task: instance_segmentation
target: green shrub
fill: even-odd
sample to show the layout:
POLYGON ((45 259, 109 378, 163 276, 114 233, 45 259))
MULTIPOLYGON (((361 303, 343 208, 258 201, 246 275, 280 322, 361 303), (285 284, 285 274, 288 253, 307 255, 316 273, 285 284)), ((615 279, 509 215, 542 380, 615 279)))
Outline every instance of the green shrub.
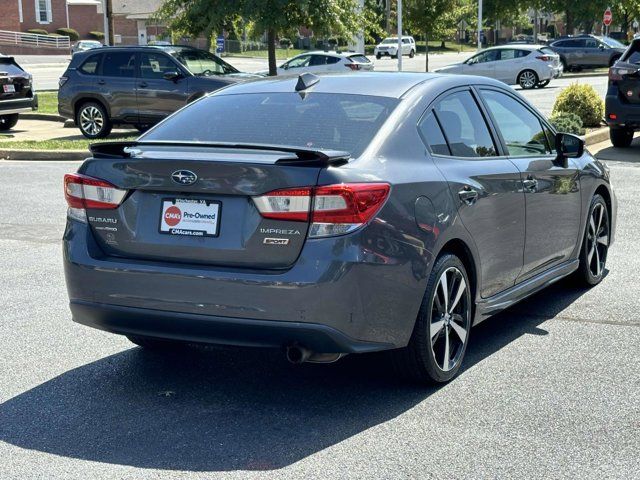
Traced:
POLYGON ((89 32, 89 34, 92 38, 100 41, 104 40, 105 36, 105 35, 103 32, 99 31, 93 31, 89 32))
POLYGON ((575 83, 571 85, 563 90, 558 96, 553 108, 552 115, 563 113, 573 113, 579 116, 584 127, 595 127, 599 126, 604 114, 604 103, 599 95, 591 85, 575 83))
POLYGON ((47 35, 50 33, 46 30, 42 29, 35 28, 37 29, 31 29, 27 30, 27 33, 43 35, 47 35))
POLYGON ((290 39, 286 38, 281 38, 279 42, 280 48, 291 48, 292 44, 290 39))
POLYGON ((558 132, 575 134, 576 135, 584 135, 585 131, 580 117, 576 113, 560 112, 551 116, 550 120, 551 124, 555 127, 558 132))
POLYGON ((60 28, 55 31, 60 35, 67 36, 69 37, 71 41, 75 41, 79 40, 80 36, 78 32, 74 29, 70 28, 60 28))

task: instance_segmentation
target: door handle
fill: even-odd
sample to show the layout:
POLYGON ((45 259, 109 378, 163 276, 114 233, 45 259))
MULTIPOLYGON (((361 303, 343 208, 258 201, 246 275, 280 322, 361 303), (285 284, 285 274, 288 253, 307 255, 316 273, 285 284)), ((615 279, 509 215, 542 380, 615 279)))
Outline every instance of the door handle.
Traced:
POLYGON ((528 179, 523 180, 523 186, 525 191, 531 192, 535 192, 537 191, 538 181, 530 175, 526 178, 528 179))
POLYGON ((477 191, 467 186, 465 186, 462 190, 458 192, 459 197, 462 201, 468 205, 473 205, 477 199, 478 195, 477 191))
POLYGON ((140 82, 138 86, 141 88, 145 88, 149 85, 145 82, 140 82))
POLYGON ((104 85, 106 83, 104 79, 101 79, 97 81, 98 85, 104 85))

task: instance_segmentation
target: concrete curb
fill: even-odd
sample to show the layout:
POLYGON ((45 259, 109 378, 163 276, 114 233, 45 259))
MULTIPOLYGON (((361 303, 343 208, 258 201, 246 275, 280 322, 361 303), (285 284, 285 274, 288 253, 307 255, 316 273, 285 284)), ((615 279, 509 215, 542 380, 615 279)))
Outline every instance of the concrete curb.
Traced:
POLYGON ((6 149, 0 148, 0 160, 55 161, 61 161, 84 160, 92 154, 87 150, 75 150, 71 151, 67 150, 28 150, 6 149))
POLYGON ((66 118, 54 114, 34 113, 24 113, 20 116, 27 120, 39 120, 59 122, 65 122, 66 118))
POLYGON ((598 129, 585 135, 584 140, 585 138, 585 145, 588 146, 603 142, 609 139, 609 127, 602 127, 598 129))

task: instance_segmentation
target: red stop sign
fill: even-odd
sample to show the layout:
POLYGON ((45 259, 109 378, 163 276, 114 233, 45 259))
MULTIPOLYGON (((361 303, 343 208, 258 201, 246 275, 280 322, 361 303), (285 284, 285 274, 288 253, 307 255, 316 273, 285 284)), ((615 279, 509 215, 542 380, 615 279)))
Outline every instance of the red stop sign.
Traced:
POLYGON ((604 11, 603 20, 604 25, 609 26, 612 22, 612 13, 610 9, 608 8, 604 11))

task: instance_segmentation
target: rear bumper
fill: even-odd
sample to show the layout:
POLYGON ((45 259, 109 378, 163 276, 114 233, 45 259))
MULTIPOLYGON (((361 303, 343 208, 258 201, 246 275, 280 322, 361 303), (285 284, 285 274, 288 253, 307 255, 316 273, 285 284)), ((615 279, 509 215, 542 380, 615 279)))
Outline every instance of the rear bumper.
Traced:
POLYGON ((4 100, 0 101, 0 115, 7 115, 19 113, 26 113, 32 111, 37 110, 38 106, 38 99, 36 94, 34 94, 33 97, 24 98, 8 100, 4 100))
POLYGON ((76 322, 113 332, 203 342, 244 345, 280 346, 296 342, 320 352, 360 352, 401 347, 408 344, 426 285, 426 278, 416 275, 416 269, 422 270, 426 265, 419 265, 420 252, 409 252, 406 244, 388 245, 398 255, 413 256, 414 261, 393 261, 361 246, 377 243, 370 237, 379 235, 367 228, 347 236, 307 241, 297 262, 288 270, 255 270, 127 259, 104 255, 86 224, 70 219, 64 237, 64 269, 73 318, 76 322))
POLYGON ((630 104, 622 101, 618 95, 617 90, 614 92, 607 93, 605 100, 605 122, 611 127, 620 127, 631 128, 635 130, 640 130, 640 104, 630 104), (610 118, 611 113, 615 115, 615 119, 610 118))
POLYGON ((358 341, 333 328, 323 325, 307 323, 260 320, 168 312, 139 308, 100 304, 73 300, 70 305, 74 321, 92 327, 113 333, 128 335, 138 335, 191 342, 258 347, 279 347, 287 345, 298 344, 317 352, 328 353, 363 353, 388 349, 394 346, 377 343, 370 343, 358 341))

